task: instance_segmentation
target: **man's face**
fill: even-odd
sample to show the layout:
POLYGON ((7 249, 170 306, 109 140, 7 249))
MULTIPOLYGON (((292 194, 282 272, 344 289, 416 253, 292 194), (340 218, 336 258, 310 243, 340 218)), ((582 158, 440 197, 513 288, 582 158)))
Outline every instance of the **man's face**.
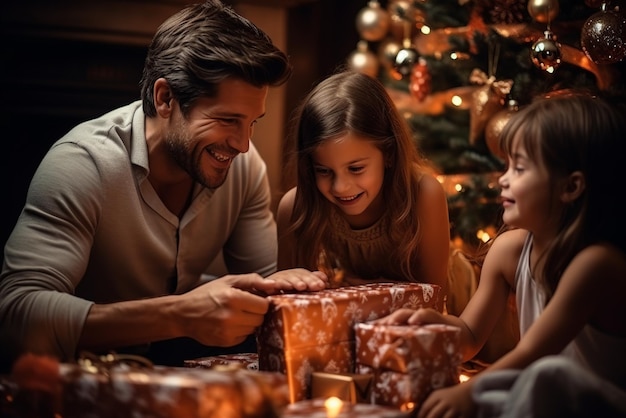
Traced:
POLYGON ((216 97, 208 98, 199 98, 191 109, 187 119, 183 118, 179 109, 172 115, 170 129, 166 136, 167 147, 173 159, 196 181, 208 188, 217 188, 224 183, 231 163, 238 154, 248 152, 249 142, 252 137, 254 125, 265 114, 265 104, 268 91, 268 86, 259 88, 238 79, 230 78, 221 83, 216 97))

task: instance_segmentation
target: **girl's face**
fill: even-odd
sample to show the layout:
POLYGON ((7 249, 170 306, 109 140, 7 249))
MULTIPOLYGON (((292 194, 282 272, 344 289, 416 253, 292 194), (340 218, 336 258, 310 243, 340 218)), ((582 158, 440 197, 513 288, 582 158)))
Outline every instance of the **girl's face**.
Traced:
POLYGON ((522 145, 520 139, 515 139, 513 146, 513 153, 508 159, 508 166, 506 171, 499 179, 503 209, 503 223, 528 230, 536 234, 553 232, 555 222, 551 221, 557 216, 561 206, 558 199, 558 194, 553 189, 549 172, 541 161, 531 160, 522 145))
POLYGON ((379 219, 384 211, 384 204, 381 191, 383 183, 385 170, 383 153, 368 139, 350 132, 337 138, 325 141, 314 150, 313 157, 313 166, 318 190, 333 204, 337 206, 346 216, 351 226, 355 228, 363 228, 369 226, 379 219))

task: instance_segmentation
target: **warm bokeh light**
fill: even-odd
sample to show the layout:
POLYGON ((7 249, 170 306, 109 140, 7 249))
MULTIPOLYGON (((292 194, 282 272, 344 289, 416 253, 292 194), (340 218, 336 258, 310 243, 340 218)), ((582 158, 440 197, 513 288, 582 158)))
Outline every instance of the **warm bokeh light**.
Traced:
POLYGON ((476 237, 483 242, 488 242, 491 238, 490 234, 486 231, 482 229, 479 229, 476 234, 476 237))
POLYGON ((336 397, 330 397, 325 401, 324 405, 326 409, 327 415, 328 418, 336 418, 341 410, 343 404, 342 400, 336 397))
POLYGON ((456 95, 454 95, 453 97, 452 95, 451 102, 452 104, 457 107, 461 106, 463 104, 463 100, 460 96, 456 95))
POLYGON ((459 382, 462 383, 466 382, 466 381, 470 380, 470 378, 469 376, 464 374, 460 374, 459 378, 459 382))

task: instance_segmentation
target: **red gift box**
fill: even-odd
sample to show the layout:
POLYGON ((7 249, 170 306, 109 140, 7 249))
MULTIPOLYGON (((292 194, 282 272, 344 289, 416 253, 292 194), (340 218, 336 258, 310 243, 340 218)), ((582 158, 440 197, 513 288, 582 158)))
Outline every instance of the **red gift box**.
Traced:
POLYGON ((270 307, 264 321, 257 334, 257 343, 259 358, 259 370, 278 372, 286 374, 289 386, 291 402, 310 398, 311 372, 348 373, 354 372, 354 324, 373 320, 387 315, 400 308, 411 308, 430 307, 441 311, 443 304, 439 297, 440 287, 434 284, 404 283, 377 283, 323 290, 318 292, 306 292, 268 296, 270 307))
POLYGON ((373 374, 371 398, 372 403, 399 407, 418 406, 432 390, 458 383, 461 359, 460 348, 460 328, 441 324, 431 324, 422 326, 400 325, 387 325, 368 323, 355 324, 356 352, 356 372, 373 374))

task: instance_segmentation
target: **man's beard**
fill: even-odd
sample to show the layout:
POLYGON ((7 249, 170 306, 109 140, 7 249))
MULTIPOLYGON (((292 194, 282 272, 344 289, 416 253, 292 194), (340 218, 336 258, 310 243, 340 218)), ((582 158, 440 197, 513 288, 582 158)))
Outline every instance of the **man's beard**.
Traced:
POLYGON ((209 152, 205 149, 198 149, 194 148, 192 139, 188 136, 185 122, 180 122, 174 131, 169 131, 165 138, 165 143, 168 151, 173 160, 196 182, 209 189, 215 189, 221 186, 225 181, 228 173, 228 169, 220 170, 212 177, 207 176, 202 170, 202 158, 214 158, 210 155, 203 154, 209 152))

